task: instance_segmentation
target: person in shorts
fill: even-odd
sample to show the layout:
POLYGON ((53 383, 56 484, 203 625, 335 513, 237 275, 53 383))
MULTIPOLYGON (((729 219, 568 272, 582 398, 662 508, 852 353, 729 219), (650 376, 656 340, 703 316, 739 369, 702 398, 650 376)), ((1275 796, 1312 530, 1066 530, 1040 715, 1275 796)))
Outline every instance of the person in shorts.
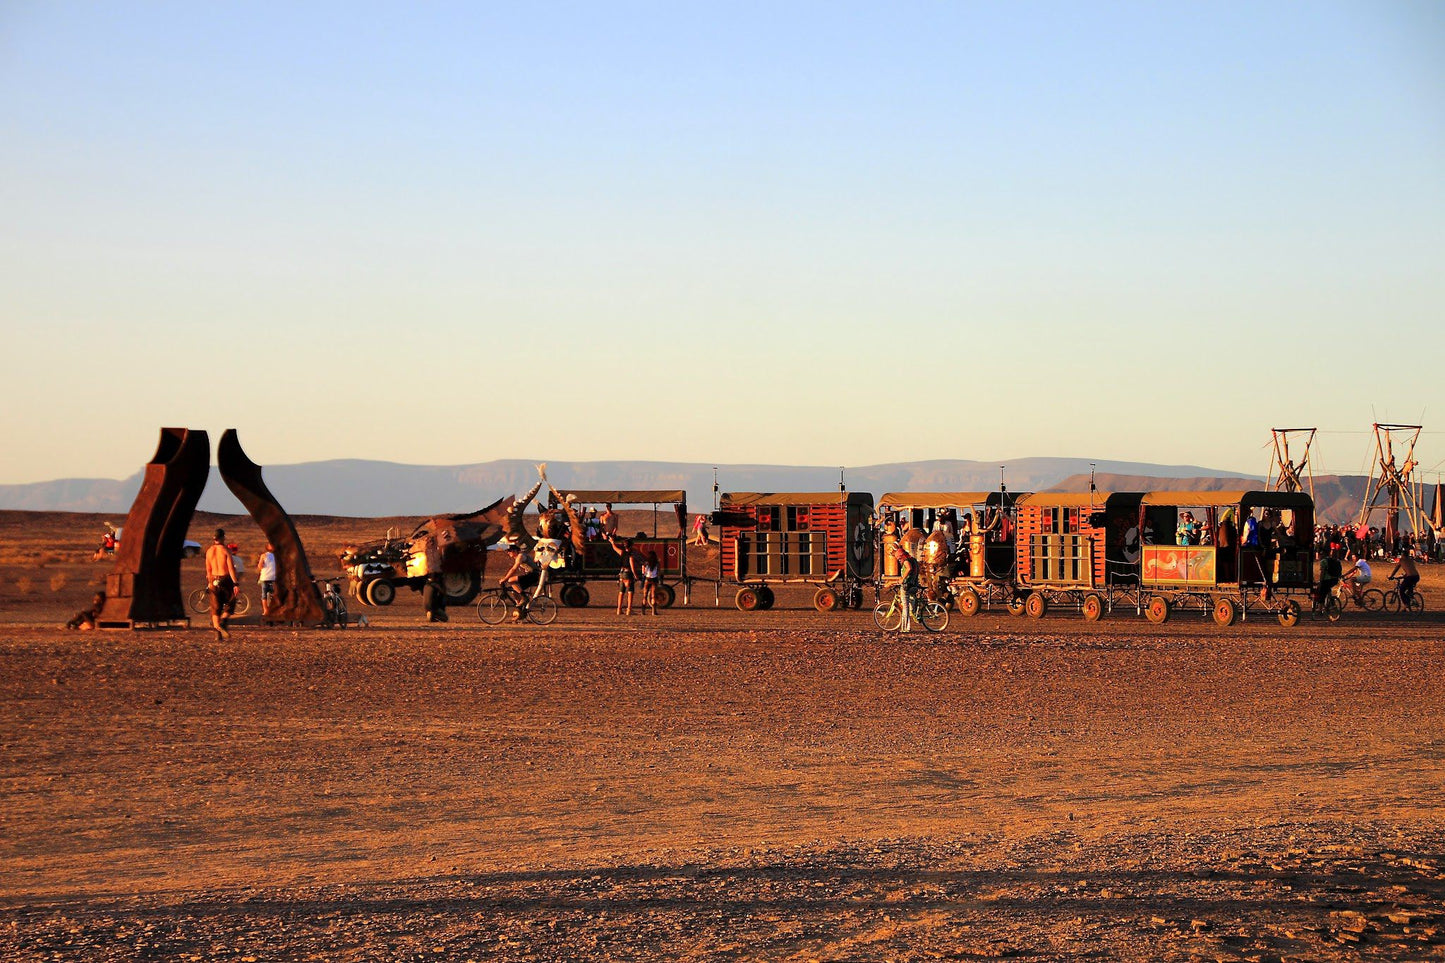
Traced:
POLYGON ((623 615, 625 602, 625 614, 631 616, 635 588, 639 573, 639 566, 632 539, 619 539, 612 537, 608 541, 619 557, 617 615, 623 615))
POLYGON ((541 573, 537 565, 520 544, 513 542, 506 549, 511 564, 508 570, 499 580, 498 584, 513 591, 519 597, 519 609, 524 612, 531 593, 539 585, 541 573))
POLYGON ((268 611, 275 593, 277 570, 274 547, 271 543, 267 543, 265 551, 257 557, 257 578, 260 589, 263 611, 268 611))
POLYGON ((1404 553, 1397 558, 1389 578, 1400 578, 1397 591, 1403 606, 1408 609, 1413 600, 1415 589, 1420 579, 1419 571, 1414 561, 1408 553, 1404 553))
POLYGON ((211 623, 219 642, 229 639, 228 623, 234 613, 238 580, 232 553, 225 541, 224 529, 216 529, 214 535, 213 544, 206 550, 205 569, 210 601, 211 623))
POLYGON ((1370 583, 1372 579, 1371 567, 1366 559, 1352 554, 1347 560, 1349 564, 1342 573, 1341 578, 1349 583, 1353 600, 1359 605, 1364 587, 1370 583))
POLYGON ((642 564, 643 605, 654 617, 657 613, 657 598, 658 588, 661 582, 661 564, 656 551, 650 551, 642 564))

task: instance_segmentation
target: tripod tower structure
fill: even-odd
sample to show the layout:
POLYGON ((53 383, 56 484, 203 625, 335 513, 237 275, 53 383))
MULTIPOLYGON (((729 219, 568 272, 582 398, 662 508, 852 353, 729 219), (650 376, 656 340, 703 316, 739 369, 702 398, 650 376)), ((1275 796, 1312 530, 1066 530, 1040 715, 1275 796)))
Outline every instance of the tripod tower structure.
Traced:
POLYGON ((1375 511, 1385 511, 1384 536, 1392 546, 1400 530, 1400 516, 1403 511, 1413 533, 1419 533, 1426 522, 1415 450, 1423 426, 1375 423, 1373 427, 1375 445, 1370 478, 1360 515, 1360 524, 1367 524, 1375 511), (1403 461, 1396 453, 1397 447, 1403 450, 1403 461))
POLYGON ((1273 449, 1268 479, 1271 490, 1288 492, 1307 491, 1314 498, 1314 483, 1310 458, 1311 448, 1318 429, 1311 428, 1272 428, 1273 449), (1290 448, 1290 437, 1303 435, 1303 448, 1297 460, 1292 458, 1290 448))

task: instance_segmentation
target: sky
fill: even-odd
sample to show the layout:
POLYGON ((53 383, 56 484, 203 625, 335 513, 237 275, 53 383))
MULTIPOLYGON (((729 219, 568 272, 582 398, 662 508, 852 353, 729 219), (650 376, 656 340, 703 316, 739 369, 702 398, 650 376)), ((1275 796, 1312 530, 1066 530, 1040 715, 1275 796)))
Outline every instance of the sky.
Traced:
POLYGON ((265 465, 344 457, 448 465, 506 458, 864 465, 895 461, 1069 456, 1189 464, 1263 474, 1271 426, 1321 426, 1320 469, 1361 471, 1372 420, 1424 421, 1423 464, 1445 461, 1445 5, 1431 2, 985 3, 149 3, 0 0, 0 483, 131 475, 151 456, 160 425, 237 429, 251 457, 265 465))

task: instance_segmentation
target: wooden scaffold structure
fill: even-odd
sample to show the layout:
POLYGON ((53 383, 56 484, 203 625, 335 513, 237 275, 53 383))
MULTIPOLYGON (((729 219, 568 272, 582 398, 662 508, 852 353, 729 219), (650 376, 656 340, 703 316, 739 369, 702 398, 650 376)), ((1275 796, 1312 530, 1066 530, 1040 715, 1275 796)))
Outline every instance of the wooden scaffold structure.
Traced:
POLYGON ((1419 534, 1427 523, 1423 503, 1421 482, 1417 475, 1418 463, 1415 457, 1415 447, 1422 430, 1422 425, 1410 425, 1377 423, 1373 426, 1375 446, 1369 483, 1361 510, 1359 524, 1367 525, 1373 512, 1383 510, 1386 514, 1383 535, 1392 546, 1400 532, 1400 515, 1403 510, 1413 533, 1419 534), (1396 444, 1404 450, 1404 461, 1397 461, 1396 444))
POLYGON ((1268 477, 1271 490, 1287 492, 1307 491, 1314 498, 1314 483, 1310 456, 1317 429, 1311 428, 1272 428, 1273 452, 1268 477), (1297 461, 1292 459, 1290 449, 1290 435, 1304 435, 1304 448, 1297 461))

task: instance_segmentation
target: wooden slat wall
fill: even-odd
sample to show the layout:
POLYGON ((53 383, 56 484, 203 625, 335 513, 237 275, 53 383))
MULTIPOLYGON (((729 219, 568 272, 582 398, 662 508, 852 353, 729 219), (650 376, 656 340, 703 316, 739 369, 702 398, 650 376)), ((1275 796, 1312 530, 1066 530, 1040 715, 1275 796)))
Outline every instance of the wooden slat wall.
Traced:
MULTIPOLYGON (((1034 574, 1030 569, 1030 544, 1034 535, 1051 534, 1052 510, 1028 506, 1026 502, 1018 511, 1015 549, 1019 581, 1027 583, 1035 581, 1034 574)), ((1077 523, 1072 528, 1079 534, 1088 536, 1092 545, 1092 563, 1095 584, 1103 586, 1106 573, 1106 530, 1087 524, 1088 511, 1070 507, 1077 523)))
MULTIPOLYGON (((846 505, 838 503, 808 506, 808 531, 827 533, 828 548, 826 562, 828 571, 822 573, 814 572, 811 576, 821 578, 844 567, 847 561, 848 541, 846 505)), ((724 576, 736 580, 737 576, 735 541, 740 534, 754 532, 755 528, 742 528, 725 526, 719 531, 722 542, 722 559, 724 576)), ((725 507, 730 511, 744 512, 753 518, 757 517, 756 508, 767 506, 725 507)))

